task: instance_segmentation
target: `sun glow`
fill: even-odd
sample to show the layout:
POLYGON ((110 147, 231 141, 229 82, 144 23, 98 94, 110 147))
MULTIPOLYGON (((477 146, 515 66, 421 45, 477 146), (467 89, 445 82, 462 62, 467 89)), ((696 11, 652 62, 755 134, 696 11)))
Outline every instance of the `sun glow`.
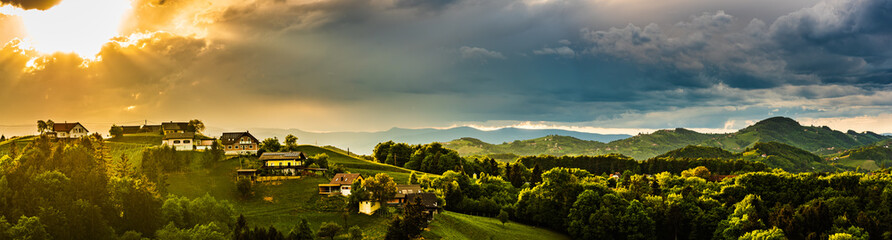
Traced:
POLYGON ((112 38, 118 35, 122 21, 131 8, 130 1, 124 0, 64 0, 58 5, 45 11, 33 10, 23 10, 7 5, 0 8, 0 13, 18 16, 22 18, 26 33, 25 41, 34 49, 43 53, 66 52, 72 52, 88 58, 95 56, 100 50, 102 46, 112 38))

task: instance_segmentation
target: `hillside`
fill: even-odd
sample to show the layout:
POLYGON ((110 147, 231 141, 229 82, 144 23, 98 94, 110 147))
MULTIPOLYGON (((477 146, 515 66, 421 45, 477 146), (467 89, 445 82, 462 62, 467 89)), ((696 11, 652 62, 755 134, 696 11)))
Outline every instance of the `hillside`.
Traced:
POLYGON ((509 153, 517 155, 537 155, 541 154, 554 155, 573 155, 596 154, 598 150, 607 146, 602 142, 582 140, 574 137, 566 136, 549 135, 544 137, 526 140, 521 140, 495 145, 473 138, 463 138, 444 143, 445 147, 456 150, 463 156, 476 155, 490 155, 505 154, 509 153))
POLYGON ((456 139, 468 137, 478 139, 490 143, 512 142, 516 140, 533 139, 553 135, 569 136, 579 139, 593 141, 606 142, 631 137, 624 134, 601 134, 551 129, 529 129, 509 128, 487 131, 469 127, 454 127, 456 128, 440 129, 428 128, 416 129, 394 128, 385 131, 373 132, 336 132, 320 133, 303 131, 296 129, 250 129, 251 133, 261 139, 276 136, 281 138, 289 133, 299 137, 299 142, 308 143, 321 146, 326 145, 332 145, 344 149, 349 149, 353 152, 361 154, 370 154, 377 143, 390 140, 412 144, 424 144, 434 142, 444 142, 456 139))
POLYGON ((430 226, 430 231, 423 233, 424 239, 466 239, 470 240, 485 239, 527 240, 540 239, 549 239, 554 240, 569 239, 569 237, 546 229, 529 226, 512 222, 503 225, 499 220, 492 218, 482 217, 452 212, 445 212, 438 215, 436 221, 432 222, 430 226))
MULTIPOLYGON (((302 179, 279 182, 261 183, 254 186, 255 197, 243 200, 236 191, 234 180, 235 171, 239 166, 238 158, 220 162, 208 169, 172 174, 168 179, 168 189, 171 194, 193 198, 207 195, 232 202, 237 213, 243 214, 251 226, 272 226, 278 229, 292 229, 303 217, 308 220, 314 231, 324 222, 334 222, 344 225, 345 221, 347 226, 358 225, 363 229, 366 239, 383 239, 386 229, 391 218, 387 216, 369 216, 361 214, 352 214, 345 219, 342 210, 342 203, 336 198, 323 197, 318 194, 317 184, 330 182, 326 177, 303 177, 302 179)), ((384 172, 393 178, 399 184, 407 183, 410 170, 369 161, 346 155, 342 150, 306 145, 302 145, 297 149, 310 156, 321 153, 329 154, 329 163, 339 164, 347 168, 348 172, 361 173, 366 176, 384 172)), ((438 236, 453 239, 448 233, 463 232, 469 230, 466 226, 474 226, 480 223, 493 223, 499 221, 492 218, 476 217, 472 216, 464 217, 457 213, 447 213, 438 216, 432 223, 432 237, 438 236)), ((518 224, 510 223, 508 228, 532 236, 530 239, 566 239, 566 236, 543 229, 518 224)))
POLYGON ((793 119, 782 117, 775 117, 766 119, 746 128, 740 130, 734 133, 728 134, 722 138, 713 139, 702 143, 704 145, 720 147, 727 150, 736 151, 740 151, 746 148, 751 147, 757 142, 778 142, 790 145, 811 152, 815 152, 850 148, 864 145, 868 145, 889 138, 872 132, 859 133, 852 131, 842 132, 831 129, 828 127, 802 126, 793 119))
POLYGON ((690 145, 679 149, 672 150, 663 154, 656 156, 656 158, 734 158, 738 156, 737 154, 728 151, 720 148, 715 147, 699 146, 690 145))
POLYGON ((474 155, 502 154, 531 155, 545 154, 556 155, 593 155, 619 153, 640 160, 651 158, 689 145, 719 148, 731 152, 743 152, 760 142, 778 142, 818 154, 828 154, 873 143, 891 138, 871 132, 858 133, 853 131, 841 132, 826 127, 802 126, 793 119, 782 117, 775 117, 766 119, 733 133, 723 134, 705 134, 681 128, 661 130, 648 134, 641 134, 628 138, 605 143, 576 139, 571 137, 549 136, 541 138, 498 144, 491 144, 475 139, 463 138, 443 144, 465 156, 474 155))
POLYGON ((838 154, 831 155, 833 161, 839 162, 841 164, 854 167, 861 167, 862 169, 873 170, 892 166, 892 148, 889 147, 892 145, 892 140, 884 140, 873 145, 850 149, 838 154))

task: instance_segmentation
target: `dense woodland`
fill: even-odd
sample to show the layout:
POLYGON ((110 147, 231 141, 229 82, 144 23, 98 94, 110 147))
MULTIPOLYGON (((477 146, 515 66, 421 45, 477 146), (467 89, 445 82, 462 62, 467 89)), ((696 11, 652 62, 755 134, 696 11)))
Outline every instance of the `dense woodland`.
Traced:
POLYGON ((508 215, 513 220, 565 232, 579 239, 889 239, 892 235, 892 178, 887 170, 868 173, 844 172, 835 173, 819 172, 790 173, 776 166, 784 164, 810 164, 821 161, 812 154, 776 143, 760 144, 746 151, 752 153, 783 153, 778 158, 757 160, 717 158, 674 158, 666 156, 640 161, 620 155, 586 156, 523 156, 512 163, 502 164, 487 158, 460 158, 455 151, 443 148, 439 143, 416 145, 386 142, 375 147, 374 157, 378 161, 443 176, 435 179, 421 178, 418 182, 444 198, 447 210, 489 216, 508 215), (617 176, 610 176, 616 172, 622 172, 617 176))

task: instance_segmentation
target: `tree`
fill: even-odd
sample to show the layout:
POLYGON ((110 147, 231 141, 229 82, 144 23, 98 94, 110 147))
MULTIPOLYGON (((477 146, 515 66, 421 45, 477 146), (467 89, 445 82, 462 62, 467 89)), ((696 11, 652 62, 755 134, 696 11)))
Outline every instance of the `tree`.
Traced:
MULTIPOLYGON (((739 240, 785 240, 787 239, 782 230, 776 227, 772 227, 771 229, 765 230, 756 230, 748 232, 739 238, 739 240)), ((847 238, 834 239, 832 235, 830 238, 832 240, 842 240, 847 238)), ((853 237, 851 240, 855 240, 853 237)))
POLYGON ((697 177, 705 179, 709 179, 712 174, 711 173, 706 167, 702 166, 698 166, 698 167, 682 171, 681 176, 686 178, 689 177, 697 177))
POLYGON ((321 154, 317 154, 311 157, 311 160, 320 167, 323 168, 328 168, 328 162, 329 156, 325 153, 319 153, 321 154))
POLYGON ((242 178, 238 180, 237 185, 237 189, 243 198, 247 198, 251 196, 252 192, 251 193, 252 187, 252 183, 250 179, 244 178, 242 178))
POLYGON ((317 236, 323 238, 327 237, 333 240, 335 236, 339 235, 338 234, 342 229, 342 227, 336 223, 332 222, 324 222, 320 227, 319 232, 318 230, 317 236))
POLYGON ((38 120, 37 123, 37 128, 38 132, 42 134, 43 133, 47 130, 48 127, 46 122, 42 120, 38 120))
POLYGON ((503 226, 507 223, 509 219, 509 215, 508 212, 503 209, 502 209, 498 215, 497 217, 499 220, 499 221, 503 223, 503 226))
POLYGON ((410 199, 404 206, 404 211, 401 224, 403 231, 408 237, 413 238, 419 236, 428 225, 428 219, 425 212, 425 207, 422 203, 421 197, 415 197, 414 199, 410 199))
POLYGON ((369 192, 371 199, 378 202, 383 206, 387 205, 387 201, 393 198, 397 191, 396 184, 391 177, 384 173, 379 173, 372 177, 363 180, 363 187, 369 192))
POLYGON ((363 185, 363 180, 357 177, 352 184, 353 188, 350 195, 348 197, 348 201, 347 208, 349 212, 358 212, 360 203, 363 201, 369 200, 369 194, 363 185))
POLYGON ((390 153, 390 150, 391 146, 395 143, 392 141, 388 141, 386 142, 378 143, 375 147, 373 151, 373 153, 374 157, 377 162, 384 163, 386 159, 390 153))
POLYGON ((348 232, 349 236, 348 239, 353 240, 361 240, 364 238, 363 233, 360 227, 358 226, 353 226, 349 228, 348 232))
POLYGON ((291 230, 291 234, 290 232, 289 237, 290 239, 299 240, 311 240, 314 238, 314 234, 311 229, 307 220, 305 219, 301 219, 301 222, 291 230))
POLYGON ((6 139, 5 135, 0 135, 0 142, 7 140, 6 139))
POLYGON ((47 232, 45 224, 42 224, 39 217, 29 217, 21 216, 16 225, 11 227, 8 231, 9 236, 13 239, 29 239, 33 240, 52 239, 51 235, 47 232))
POLYGON ((201 120, 197 119, 193 119, 188 122, 188 125, 190 129, 195 131, 196 132, 200 133, 204 131, 205 130, 205 126, 203 122, 201 120))
POLYGON ((397 216, 394 216, 393 220, 391 221, 386 233, 384 239, 389 240, 408 240, 410 239, 405 232, 403 232, 402 220, 397 216))
POLYGON ((296 145, 297 143, 298 137, 297 137, 292 134, 288 134, 285 139, 285 144, 290 146, 292 145, 296 145))
POLYGON ((419 184, 419 180, 415 171, 413 171, 410 173, 409 180, 408 184, 419 184))
POLYGON ((261 144, 260 150, 264 151, 265 152, 278 152, 282 147, 281 142, 280 144, 279 140, 275 137, 271 138, 268 138, 262 141, 261 144))
POLYGON ((109 134, 114 137, 119 137, 123 136, 124 132, 122 127, 116 125, 112 125, 109 131, 109 134))
POLYGON ((47 120, 46 123, 46 131, 54 131, 54 122, 51 120, 47 120))

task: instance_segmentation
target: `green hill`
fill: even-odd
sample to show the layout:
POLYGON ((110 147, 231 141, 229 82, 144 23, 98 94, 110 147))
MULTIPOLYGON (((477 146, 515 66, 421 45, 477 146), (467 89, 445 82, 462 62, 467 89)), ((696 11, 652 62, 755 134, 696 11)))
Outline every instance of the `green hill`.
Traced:
POLYGON ((843 165, 854 167, 859 167, 868 170, 875 170, 882 167, 884 168, 892 166, 892 148, 889 147, 892 145, 892 140, 884 140, 870 146, 865 146, 847 150, 837 154, 831 155, 831 159, 843 165))
POLYGON ((452 212, 445 212, 438 215, 436 220, 430 224, 429 231, 422 234, 423 239, 467 239, 471 240, 484 239, 514 239, 518 240, 551 239, 556 240, 565 239, 569 239, 569 237, 546 229, 529 226, 512 222, 503 225, 500 221, 494 218, 481 217, 452 212))
POLYGON ((789 171, 802 171, 825 170, 834 170, 822 158, 807 151, 786 144, 775 142, 770 142, 764 143, 760 142, 753 145, 753 147, 747 149, 741 154, 744 158, 753 160, 763 162, 770 166, 782 168, 789 171))
POLYGON ((445 147, 458 151, 462 156, 477 155, 495 155, 504 154, 527 155, 537 155, 541 154, 554 155, 572 155, 595 154, 606 145, 602 142, 582 140, 573 137, 565 136, 550 135, 544 137, 526 140, 520 140, 509 143, 503 143, 498 145, 490 144, 474 138, 463 138, 444 143, 445 147))
MULTIPOLYGON (((171 174, 168 178, 168 190, 170 194, 193 198, 208 194, 218 199, 231 201, 237 213, 244 215, 251 226, 273 226, 277 229, 291 229, 303 218, 309 220, 312 230, 317 230, 323 222, 335 222, 344 226, 343 203, 339 197, 326 197, 318 194, 317 184, 328 183, 330 179, 323 177, 304 177, 298 180, 262 183, 255 184, 253 189, 255 197, 245 200, 237 193, 234 180, 235 172, 239 167, 239 158, 233 158, 216 164, 211 168, 171 174)), ((349 172, 360 173, 367 176, 383 172, 393 177, 398 184, 406 183, 411 170, 365 160, 347 155, 340 149, 303 145, 297 148, 309 156, 322 153, 329 155, 329 163, 342 164, 349 172)), ((493 218, 473 217, 463 217, 456 213, 445 213, 437 216, 431 224, 432 237, 438 236, 453 239, 448 233, 459 233, 480 228, 466 228, 477 224, 499 222, 493 218)), ((361 214, 350 214, 345 221, 347 226, 359 225, 363 230, 366 239, 383 239, 390 220, 389 216, 369 216, 361 214)), ((518 224, 510 223, 507 228, 533 237, 529 239, 566 239, 566 236, 546 230, 518 224)), ((345 239, 343 234, 338 239, 345 239)))
POLYGON ((746 128, 740 130, 734 133, 728 134, 724 137, 711 140, 701 143, 704 145, 720 147, 727 150, 736 151, 751 147, 758 142, 777 142, 787 144, 811 152, 831 151, 835 149, 845 149, 865 145, 869 145, 888 138, 871 132, 859 133, 853 131, 849 131, 845 133, 831 129, 825 126, 820 127, 810 126, 802 126, 793 119, 782 117, 775 117, 766 119, 746 128))
POLYGON ((739 156, 734 153, 728 151, 717 147, 699 146, 690 145, 679 149, 672 150, 663 154, 656 156, 656 158, 734 158, 739 156))
POLYGON ((445 143, 444 146, 459 151, 463 156, 501 154, 532 155, 546 154, 551 155, 594 155, 618 153, 640 160, 651 158, 689 145, 720 148, 732 152, 743 152, 760 142, 778 142, 818 154, 827 154, 855 147, 872 144, 890 138, 871 132, 858 133, 853 131, 841 132, 826 127, 802 126, 793 119, 782 117, 775 117, 766 119, 733 133, 723 134, 705 134, 681 128, 661 130, 648 134, 641 134, 628 138, 605 143, 581 140, 570 137, 558 136, 549 136, 541 138, 498 144, 489 144, 476 139, 464 138, 445 143))

